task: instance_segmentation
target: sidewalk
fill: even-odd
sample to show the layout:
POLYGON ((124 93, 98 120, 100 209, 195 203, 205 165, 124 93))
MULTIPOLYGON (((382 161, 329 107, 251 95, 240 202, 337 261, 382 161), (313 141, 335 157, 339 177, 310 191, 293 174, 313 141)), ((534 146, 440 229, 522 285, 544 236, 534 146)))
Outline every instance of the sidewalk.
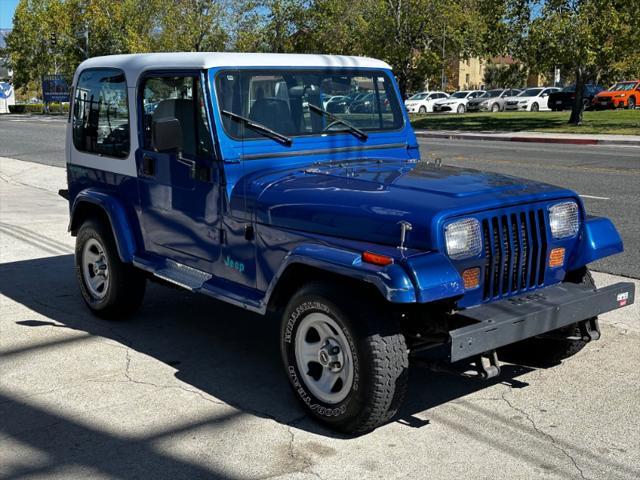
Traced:
POLYGON ((603 134, 599 135, 581 134, 563 134, 536 132, 496 132, 492 131, 482 132, 470 132, 458 130, 422 130, 416 130, 416 135, 420 138, 439 138, 465 140, 501 141, 512 142, 550 143, 559 144, 592 145, 640 146, 640 135, 609 135, 603 134))

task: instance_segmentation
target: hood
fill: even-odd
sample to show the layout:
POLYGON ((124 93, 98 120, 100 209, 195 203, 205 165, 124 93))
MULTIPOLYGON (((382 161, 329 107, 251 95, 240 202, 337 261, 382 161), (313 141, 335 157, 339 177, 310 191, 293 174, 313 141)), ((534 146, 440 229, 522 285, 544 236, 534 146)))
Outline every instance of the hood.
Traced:
POLYGON ((233 191, 246 192, 245 203, 239 196, 232 200, 232 208, 248 209, 246 214, 254 214, 258 223, 324 235, 398 246, 400 220, 408 221, 414 226, 408 244, 412 248, 437 249, 436 241, 441 224, 447 218, 518 204, 555 198, 575 197, 575 193, 550 185, 497 174, 437 165, 425 162, 367 159, 339 164, 334 163, 318 164, 304 168, 264 171, 244 178, 233 191))

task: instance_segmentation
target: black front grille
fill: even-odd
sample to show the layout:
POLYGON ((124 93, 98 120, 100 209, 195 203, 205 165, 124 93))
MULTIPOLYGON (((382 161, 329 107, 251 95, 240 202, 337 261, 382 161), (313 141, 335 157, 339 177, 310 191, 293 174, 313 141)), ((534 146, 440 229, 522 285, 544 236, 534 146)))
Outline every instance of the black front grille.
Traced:
POLYGON ((484 300, 494 299, 539 287, 544 283, 545 268, 547 249, 547 239, 544 213, 542 209, 508 213, 483 219, 482 224, 485 254, 484 277, 484 300))

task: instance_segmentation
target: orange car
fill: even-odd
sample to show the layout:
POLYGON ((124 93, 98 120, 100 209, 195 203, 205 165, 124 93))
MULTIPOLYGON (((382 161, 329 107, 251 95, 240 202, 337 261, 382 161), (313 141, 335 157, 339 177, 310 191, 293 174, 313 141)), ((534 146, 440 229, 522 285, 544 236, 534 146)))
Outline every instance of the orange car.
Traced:
POLYGON ((640 80, 634 81, 625 81, 617 83, 609 89, 601 92, 596 95, 592 102, 593 107, 598 108, 626 108, 633 109, 640 104, 640 80))

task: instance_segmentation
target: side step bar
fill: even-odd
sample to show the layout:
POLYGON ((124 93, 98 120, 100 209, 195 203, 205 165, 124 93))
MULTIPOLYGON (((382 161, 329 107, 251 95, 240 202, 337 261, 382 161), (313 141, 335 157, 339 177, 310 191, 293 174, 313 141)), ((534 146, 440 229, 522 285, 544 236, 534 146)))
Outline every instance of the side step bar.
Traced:
POLYGON ((192 291, 202 288, 203 284, 211 279, 212 275, 202 271, 171 260, 166 260, 164 268, 159 269, 153 272, 154 275, 161 279, 192 291))
POLYGON ((201 293, 211 297, 254 312, 264 314, 267 308, 264 299, 264 293, 246 286, 231 282, 190 266, 170 260, 150 258, 135 256, 133 260, 134 265, 156 277, 168 282, 196 293, 201 293))

